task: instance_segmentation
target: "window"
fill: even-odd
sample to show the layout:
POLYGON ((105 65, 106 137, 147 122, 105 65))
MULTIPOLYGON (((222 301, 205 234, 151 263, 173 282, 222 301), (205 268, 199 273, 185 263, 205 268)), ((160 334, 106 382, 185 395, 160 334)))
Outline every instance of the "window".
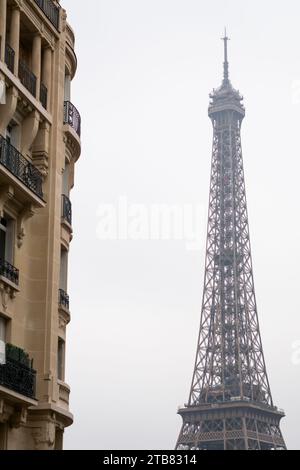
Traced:
POLYGON ((6 217, 0 219, 0 261, 6 261, 11 264, 13 264, 13 248, 14 242, 14 221, 6 217))
POLYGON ((67 292, 67 285, 68 265, 68 251, 62 248, 61 250, 61 254, 60 273, 60 289, 64 291, 65 292, 67 292))
POLYGON ((64 381, 65 359, 65 342, 63 339, 59 338, 58 340, 58 344, 57 363, 57 374, 58 380, 64 381))
POLYGON ((0 341, 1 341, 5 342, 6 338, 6 320, 1 315, 0 318, 0 341))
POLYGON ((19 148, 20 140, 20 128, 16 123, 12 122, 11 125, 8 126, 6 132, 6 140, 17 149, 19 148))
POLYGON ((66 101, 70 101, 71 95, 71 76, 66 70, 65 81, 65 85, 64 100, 66 101))
POLYGON ((62 194, 69 196, 70 191, 69 187, 70 173, 70 164, 66 161, 62 179, 62 194))
POLYGON ((56 428, 55 435, 55 450, 63 450, 63 430, 56 428))
POLYGON ((5 319, 4 318, 0 316, 0 365, 6 364, 5 363, 5 356, 6 338, 6 329, 7 323, 5 319))
POLYGON ((0 423, 0 450, 6 450, 7 446, 6 445, 7 425, 5 423, 0 423))

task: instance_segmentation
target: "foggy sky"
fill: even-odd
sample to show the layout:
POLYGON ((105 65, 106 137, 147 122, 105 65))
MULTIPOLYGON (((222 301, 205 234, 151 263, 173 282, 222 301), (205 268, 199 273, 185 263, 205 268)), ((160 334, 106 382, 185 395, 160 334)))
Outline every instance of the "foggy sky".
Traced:
POLYGON ((300 449, 297 428, 299 419, 300 357, 295 348, 300 341, 299 254, 299 221, 300 31, 299 27, 300 5, 297 1, 260 1, 138 0, 63 0, 71 25, 75 28, 78 71, 72 87, 72 101, 80 110, 82 118, 82 156, 76 168, 76 184, 72 194, 74 217, 74 238, 71 248, 69 288, 72 318, 68 332, 66 381, 72 386, 71 408, 75 415, 74 425, 65 433, 65 448, 70 449, 173 449, 182 423, 176 408, 187 401, 192 376, 200 316, 204 269, 204 241, 200 251, 187 251, 184 241, 104 241, 97 238, 98 212, 100 204, 117 204, 120 197, 126 197, 131 204, 199 204, 204 208, 198 234, 204 239, 206 228, 212 140, 212 127, 207 114, 208 94, 222 82, 222 44, 220 40, 226 24, 230 40, 229 47, 230 79, 245 97, 246 115, 242 129, 242 137, 255 284, 263 344, 274 403, 287 411, 281 427, 289 448, 300 449))

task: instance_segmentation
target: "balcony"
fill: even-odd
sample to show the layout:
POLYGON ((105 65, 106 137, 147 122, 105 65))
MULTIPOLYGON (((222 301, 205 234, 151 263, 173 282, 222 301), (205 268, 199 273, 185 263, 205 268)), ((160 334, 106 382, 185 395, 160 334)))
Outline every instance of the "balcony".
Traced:
POLYGON ((14 284, 18 286, 19 284, 19 270, 17 269, 8 262, 0 259, 0 276, 2 276, 10 281, 14 284))
POLYGON ((81 119, 79 111, 76 108, 70 101, 65 101, 64 104, 64 124, 66 124, 70 125, 73 130, 75 131, 79 138, 81 135, 81 119))
POLYGON ((63 307, 68 310, 69 310, 69 296, 63 289, 59 289, 59 306, 63 307))
POLYGON ((29 356, 21 349, 9 344, 6 344, 6 363, 0 366, 0 385, 14 391, 31 399, 35 399, 36 391, 36 372, 33 368, 33 361, 29 359, 29 356))
POLYGON ((15 52, 6 42, 5 49, 5 62, 9 70, 13 73, 14 73, 14 66, 15 56, 15 52))
POLYGON ((12 174, 17 178, 29 189, 42 200, 43 196, 42 185, 43 180, 42 175, 36 167, 29 162, 26 158, 21 155, 19 151, 8 142, 4 137, 0 135, 0 166, 2 165, 12 174))
POLYGON ((36 97, 36 84, 37 80, 35 75, 33 73, 28 67, 26 63, 20 59, 19 64, 19 78, 21 82, 28 91, 35 97, 36 97))
POLYGON ((44 13, 45 15, 57 30, 59 29, 59 12, 60 10, 59 6, 55 5, 53 1, 51 0, 34 0, 35 2, 44 13))
POLYGON ((40 91, 40 101, 43 107, 47 110, 48 95, 48 91, 46 86, 42 83, 41 82, 40 91))
POLYGON ((66 195, 62 195, 62 218, 70 225, 72 225, 72 205, 70 200, 66 195))

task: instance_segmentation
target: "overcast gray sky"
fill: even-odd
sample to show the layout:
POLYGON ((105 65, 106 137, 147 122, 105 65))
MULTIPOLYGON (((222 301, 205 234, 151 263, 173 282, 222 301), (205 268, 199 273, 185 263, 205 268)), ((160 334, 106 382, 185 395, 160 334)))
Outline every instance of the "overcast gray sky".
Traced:
POLYGON ((233 84, 245 97, 246 115, 242 131, 243 147, 256 293, 263 343, 274 402, 287 412, 281 427, 289 448, 300 449, 297 432, 300 415, 300 333, 299 176, 300 166, 299 143, 300 109, 300 4, 297 0, 240 2, 236 0, 87 0, 62 0, 68 12, 68 19, 75 31, 78 72, 72 86, 72 101, 80 110, 83 122, 82 142, 84 150, 76 172, 76 185, 72 194, 75 236, 71 249, 69 289, 71 299, 72 321, 68 331, 67 380, 72 387, 71 408, 75 415, 74 425, 66 432, 66 449, 173 449, 182 421, 176 414, 177 407, 187 401, 192 374, 200 316, 204 266, 204 243, 200 244, 200 250, 188 250, 185 242, 176 240, 137 240, 105 241, 97 233, 101 204, 118 205, 120 197, 127 198, 128 204, 141 204, 148 208, 153 204, 199 205, 201 218, 197 230, 200 238, 205 236, 211 157, 212 127, 207 115, 208 93, 222 81, 222 45, 220 38, 226 24, 231 38, 229 46, 230 76, 233 84))

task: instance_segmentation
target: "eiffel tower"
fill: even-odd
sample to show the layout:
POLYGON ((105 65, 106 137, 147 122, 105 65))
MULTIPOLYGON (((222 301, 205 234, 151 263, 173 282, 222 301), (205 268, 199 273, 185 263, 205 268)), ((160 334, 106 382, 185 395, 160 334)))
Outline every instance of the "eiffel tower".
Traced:
POLYGON ((192 383, 188 403, 177 411, 184 421, 176 445, 177 450, 281 450, 286 448, 280 429, 280 419, 285 416, 283 411, 274 406, 266 369, 259 327, 254 286, 241 142, 241 127, 245 112, 240 93, 234 89, 229 79, 228 48, 228 39, 225 29, 224 46, 224 76, 221 86, 210 94, 209 114, 213 127, 213 145, 204 287, 200 330, 192 383))

